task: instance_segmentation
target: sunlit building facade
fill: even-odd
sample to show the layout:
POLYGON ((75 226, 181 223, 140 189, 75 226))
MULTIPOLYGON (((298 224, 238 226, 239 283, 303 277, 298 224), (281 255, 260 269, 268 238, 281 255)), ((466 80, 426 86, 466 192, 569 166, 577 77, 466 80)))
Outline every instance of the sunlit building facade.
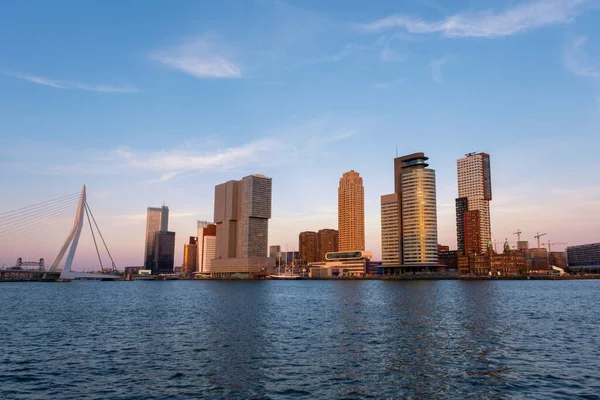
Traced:
POLYGON ((394 194, 382 195, 381 198, 381 238, 382 260, 382 265, 396 265, 400 264, 400 214, 399 195, 395 193, 394 194))
POLYGON ((487 244, 491 237, 490 208, 490 203, 492 196, 490 158, 489 154, 485 153, 470 153, 457 161, 458 189, 458 195, 456 212, 457 216, 457 225, 458 251, 462 254, 468 254, 473 251, 481 253, 486 251, 487 244), (473 222, 475 218, 478 219, 478 235, 471 235, 471 242, 467 243, 465 239, 464 224, 464 218, 470 218, 470 222, 473 222), (479 248, 475 251, 471 246, 475 240, 478 242, 479 248), (465 214, 466 211, 472 212, 471 215, 465 214), (474 212, 479 215, 476 218, 474 212))
POLYGON ((339 251, 360 251, 365 249, 364 205, 364 192, 363 181, 359 174, 353 170, 343 174, 342 178, 340 179, 338 191, 338 229, 339 251))

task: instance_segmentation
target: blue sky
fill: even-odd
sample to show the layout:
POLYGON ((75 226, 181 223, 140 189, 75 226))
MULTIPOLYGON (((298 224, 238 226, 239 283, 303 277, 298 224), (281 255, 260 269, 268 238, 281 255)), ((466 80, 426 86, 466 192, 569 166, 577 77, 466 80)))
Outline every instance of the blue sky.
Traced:
MULTIPOLYGON (((139 264, 142 260, 146 207, 167 204, 172 212, 170 227, 178 234, 177 255, 180 263, 184 240, 195 232, 195 220, 212 220, 214 184, 259 172, 273 178, 273 217, 270 223, 270 243, 295 248, 299 231, 337 227, 337 183, 343 172, 353 169, 361 173, 365 186, 367 248, 380 255, 379 196, 393 191, 393 156, 424 151, 437 172, 439 241, 455 248, 456 159, 473 150, 491 153, 494 200, 491 204, 492 232, 498 241, 516 240, 512 233, 519 227, 531 242, 536 231, 547 232, 550 240, 575 244, 599 241, 600 173, 600 2, 595 0, 471 1, 412 0, 371 2, 342 0, 289 2, 266 0, 224 2, 168 1, 127 2, 23 1, 2 3, 0 15, 0 164, 3 177, 0 210, 4 211, 75 192, 86 183, 90 203, 119 265, 139 264)), ((81 263, 94 253, 82 244, 81 263)))

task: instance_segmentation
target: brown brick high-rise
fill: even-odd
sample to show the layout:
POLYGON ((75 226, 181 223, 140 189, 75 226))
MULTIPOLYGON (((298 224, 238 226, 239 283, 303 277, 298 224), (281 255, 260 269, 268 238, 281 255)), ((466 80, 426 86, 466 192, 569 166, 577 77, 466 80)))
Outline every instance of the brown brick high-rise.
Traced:
POLYGON ((318 231, 318 244, 317 248, 318 260, 316 261, 325 261, 325 257, 326 253, 339 251, 339 242, 338 231, 334 229, 323 229, 318 231))
POLYGON ((306 231, 299 234, 299 254, 300 258, 308 263, 319 261, 318 258, 317 248, 318 244, 318 236, 317 232, 310 231, 306 231))

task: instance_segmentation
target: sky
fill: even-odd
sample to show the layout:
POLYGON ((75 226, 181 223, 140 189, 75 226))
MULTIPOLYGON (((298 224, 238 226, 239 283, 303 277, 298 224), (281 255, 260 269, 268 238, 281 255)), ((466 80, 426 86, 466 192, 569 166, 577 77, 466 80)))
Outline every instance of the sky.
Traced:
MULTIPOLYGON (((263 0, 100 2, 22 0, 0 3, 0 163, 1 179, 0 213, 72 193, 86 183, 89 204, 118 266, 141 265, 144 251, 146 207, 167 204, 171 213, 169 228, 177 233, 176 264, 181 262, 184 242, 196 231, 196 220, 213 220, 214 185, 259 172, 273 178, 272 218, 269 224, 269 243, 297 250, 299 231, 337 227, 337 186, 344 171, 358 170, 365 183, 366 248, 380 258, 380 196, 393 192, 393 157, 423 151, 437 175, 438 241, 456 249, 455 202, 457 195, 456 160, 473 151, 491 154, 493 200, 491 204, 492 235, 499 242, 516 241, 515 230, 523 230, 522 239, 534 244, 536 231, 549 233, 543 239, 574 245, 600 241, 600 23, 600 0, 453 1, 421 0, 364 2, 356 0, 302 1, 263 0)), ((79 262, 86 265, 95 262, 89 236, 78 251, 79 262)))

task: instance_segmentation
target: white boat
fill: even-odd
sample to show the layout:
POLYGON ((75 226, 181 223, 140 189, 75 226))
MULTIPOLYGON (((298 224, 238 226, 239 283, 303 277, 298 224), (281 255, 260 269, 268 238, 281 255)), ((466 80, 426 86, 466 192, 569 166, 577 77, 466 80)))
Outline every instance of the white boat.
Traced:
MULTIPOLYGON (((281 256, 279 253, 278 266, 278 272, 277 274, 269 275, 270 280, 271 279, 280 280, 291 280, 300 279, 301 277, 300 275, 294 274, 292 271, 281 273, 281 256)), ((293 259, 292 264, 292 270, 293 272, 294 261, 293 259)), ((286 249, 286 254, 287 252, 287 247, 286 249)))
POLYGON ((268 275, 270 279, 281 280, 299 279, 302 277, 299 275, 288 272, 281 274, 268 275))

